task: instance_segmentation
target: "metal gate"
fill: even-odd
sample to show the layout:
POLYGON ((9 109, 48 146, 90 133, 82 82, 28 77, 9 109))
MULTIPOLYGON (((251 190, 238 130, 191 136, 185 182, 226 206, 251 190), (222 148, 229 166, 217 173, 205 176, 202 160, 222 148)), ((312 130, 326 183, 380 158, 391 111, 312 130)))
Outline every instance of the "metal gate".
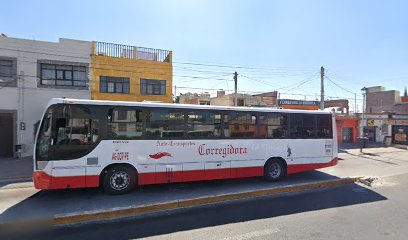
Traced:
POLYGON ((353 129, 351 128, 342 128, 342 142, 345 143, 351 143, 352 141, 352 133, 353 129))
POLYGON ((0 134, 1 132, 0 141, 0 157, 13 157, 13 144, 14 140, 13 131, 14 130, 13 125, 13 114, 11 113, 0 113, 0 134))

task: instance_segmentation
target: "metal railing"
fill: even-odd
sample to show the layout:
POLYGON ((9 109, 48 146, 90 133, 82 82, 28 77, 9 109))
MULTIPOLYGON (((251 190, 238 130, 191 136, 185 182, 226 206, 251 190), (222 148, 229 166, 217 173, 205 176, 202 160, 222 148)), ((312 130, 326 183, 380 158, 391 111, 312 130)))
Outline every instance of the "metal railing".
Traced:
POLYGON ((151 61, 162 62, 170 62, 170 50, 165 50, 149 48, 140 47, 132 46, 117 44, 101 42, 95 42, 95 55, 101 56, 105 56, 121 58, 134 59, 151 61))

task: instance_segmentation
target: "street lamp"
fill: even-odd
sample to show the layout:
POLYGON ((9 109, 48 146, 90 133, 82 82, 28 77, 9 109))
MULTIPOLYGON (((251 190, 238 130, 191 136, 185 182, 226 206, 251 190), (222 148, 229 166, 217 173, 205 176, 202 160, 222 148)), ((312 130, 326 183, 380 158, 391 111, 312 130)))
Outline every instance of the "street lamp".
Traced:
POLYGON ((364 86, 361 90, 361 92, 363 96, 363 106, 361 120, 361 132, 360 136, 363 137, 364 137, 364 124, 365 126, 364 122, 365 118, 364 113, 365 115, 366 101, 366 96, 367 88, 365 87, 364 86))

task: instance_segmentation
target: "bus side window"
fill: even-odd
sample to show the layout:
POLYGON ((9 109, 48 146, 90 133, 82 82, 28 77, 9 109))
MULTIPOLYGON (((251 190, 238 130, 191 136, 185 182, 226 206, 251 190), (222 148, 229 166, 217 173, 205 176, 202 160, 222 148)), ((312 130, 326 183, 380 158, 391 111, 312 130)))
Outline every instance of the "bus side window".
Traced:
POLYGON ((316 116, 317 118, 317 137, 320 138, 332 138, 333 135, 332 130, 332 116, 328 114, 321 114, 316 116))
POLYGON ((232 138, 252 138, 256 137, 257 133, 256 113, 254 113, 243 111, 230 111, 224 115, 224 136, 232 138))
POLYGON ((185 120, 185 115, 183 111, 178 109, 156 109, 152 108, 146 115, 146 137, 152 139, 179 139, 184 138, 185 120))
POLYGON ((143 113, 141 110, 133 109, 125 109, 120 108, 116 109, 108 109, 108 126, 107 130, 108 136, 114 139, 137 139, 143 137, 143 113))
POLYGON ((187 131, 188 137, 193 138, 215 138, 221 136, 221 115, 219 112, 199 110, 190 110, 187 115, 187 131))
POLYGON ((259 133, 260 137, 265 138, 279 138, 277 139, 287 138, 288 133, 287 126, 287 116, 279 113, 260 113, 259 118, 259 133))
POLYGON ((303 121, 302 132, 303 138, 316 138, 317 134, 316 125, 316 115, 312 114, 303 114, 303 121))

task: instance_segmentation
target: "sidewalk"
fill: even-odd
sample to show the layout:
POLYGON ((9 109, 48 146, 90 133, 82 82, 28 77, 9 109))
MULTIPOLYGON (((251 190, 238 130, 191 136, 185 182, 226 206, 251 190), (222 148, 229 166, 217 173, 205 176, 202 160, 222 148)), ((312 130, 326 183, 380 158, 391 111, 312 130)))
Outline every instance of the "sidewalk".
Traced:
POLYGON ((385 177, 398 175, 408 173, 408 150, 392 147, 379 147, 375 148, 365 148, 362 153, 359 148, 347 149, 342 149, 339 153, 339 161, 338 165, 332 168, 327 168, 319 170, 325 173, 334 175, 338 177, 385 177))
POLYGON ((5 180, 11 180, 9 181, 15 180, 31 178, 33 171, 33 160, 32 156, 28 156, 30 157, 16 158, 0 158, 0 181, 5 180))

